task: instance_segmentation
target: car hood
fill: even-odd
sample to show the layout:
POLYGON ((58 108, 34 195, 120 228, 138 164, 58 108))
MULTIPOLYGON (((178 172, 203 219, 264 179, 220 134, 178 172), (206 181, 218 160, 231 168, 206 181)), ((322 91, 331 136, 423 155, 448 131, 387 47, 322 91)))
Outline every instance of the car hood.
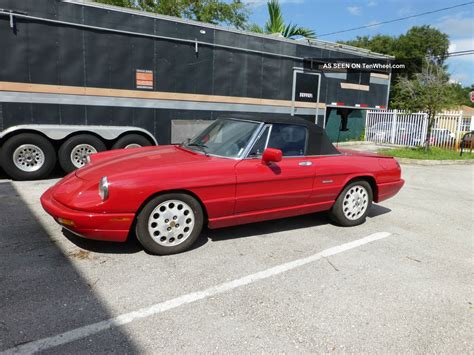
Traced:
POLYGON ((106 176, 126 174, 140 174, 140 173, 161 168, 172 165, 177 168, 181 165, 186 165, 195 163, 206 159, 205 155, 184 149, 177 146, 170 145, 170 146, 149 147, 143 148, 118 150, 109 152, 94 154, 92 157, 92 162, 84 167, 76 171, 76 176, 81 179, 92 181, 98 181, 101 177, 106 176))

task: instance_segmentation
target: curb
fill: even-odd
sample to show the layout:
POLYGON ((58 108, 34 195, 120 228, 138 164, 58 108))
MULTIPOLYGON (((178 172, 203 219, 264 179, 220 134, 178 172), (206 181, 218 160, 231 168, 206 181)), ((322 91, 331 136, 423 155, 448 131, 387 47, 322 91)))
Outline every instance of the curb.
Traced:
POLYGON ((343 146, 360 145, 370 145, 374 144, 374 143, 366 141, 344 141, 346 142, 341 142, 335 143, 337 142, 332 142, 333 145, 343 146))
POLYGON ((395 157, 395 158, 400 164, 415 165, 429 166, 450 165, 474 165, 474 159, 458 160, 423 160, 417 159, 401 158, 395 157))

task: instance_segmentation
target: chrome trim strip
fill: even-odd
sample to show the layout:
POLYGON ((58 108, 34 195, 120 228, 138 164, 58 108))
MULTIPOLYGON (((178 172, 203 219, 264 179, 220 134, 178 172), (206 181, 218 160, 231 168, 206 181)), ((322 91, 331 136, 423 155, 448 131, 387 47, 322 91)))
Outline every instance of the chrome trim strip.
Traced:
MULTIPOLYGON (((245 159, 249 158, 248 155, 253 148, 256 143, 261 137, 265 131, 267 127, 270 127, 269 130, 266 141, 264 149, 265 149, 268 143, 269 138, 271 130, 272 125, 270 124, 264 124, 263 128, 260 131, 257 137, 250 148, 245 156, 243 156, 243 159, 245 159)), ((253 156, 252 158, 254 158, 253 156)))
POLYGON ((260 122, 260 124, 249 141, 246 148, 244 150, 240 155, 240 159, 244 159, 246 157, 257 140, 259 135, 262 131, 264 126, 265 126, 265 122, 260 122))
MULTIPOLYGON (((103 106, 126 107, 153 108, 189 110, 220 111, 250 112, 261 113, 278 113, 289 114, 292 107, 284 106, 244 104, 219 103, 196 101, 169 100, 155 99, 143 99, 112 97, 106 97, 82 95, 36 93, 12 92, 1 91, 0 94, 0 102, 30 103, 47 104, 74 105, 103 106)), ((315 109, 303 108, 296 108, 294 112, 304 115, 312 115, 315 109)))

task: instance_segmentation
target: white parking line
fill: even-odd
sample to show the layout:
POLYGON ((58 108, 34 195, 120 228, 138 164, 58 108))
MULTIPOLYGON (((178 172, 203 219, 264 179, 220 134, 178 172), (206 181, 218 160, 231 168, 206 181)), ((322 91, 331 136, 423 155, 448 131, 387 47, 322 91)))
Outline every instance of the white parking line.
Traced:
POLYGON ((98 333, 107 329, 127 324, 137 320, 153 316, 171 309, 175 308, 231 290, 283 273, 326 257, 341 253, 361 246, 371 242, 385 238, 391 235, 389 232, 379 232, 351 242, 327 249, 313 255, 286 263, 231 281, 220 284, 201 291, 198 291, 140 309, 136 311, 127 313, 102 321, 67 331, 57 335, 26 343, 12 348, 0 353, 0 355, 8 354, 27 353, 31 353, 52 348, 57 346, 75 341, 98 333))

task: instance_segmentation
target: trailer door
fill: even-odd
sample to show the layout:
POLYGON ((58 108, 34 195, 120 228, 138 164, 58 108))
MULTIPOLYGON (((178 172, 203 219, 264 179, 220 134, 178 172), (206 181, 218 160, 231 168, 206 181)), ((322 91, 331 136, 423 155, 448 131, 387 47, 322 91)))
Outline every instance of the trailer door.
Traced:
MULTIPOLYGON (((309 107, 306 105, 301 104, 303 103, 314 103, 314 122, 318 125, 319 105, 319 97, 321 76, 319 73, 309 72, 299 69, 295 69, 293 73, 292 103, 291 115, 294 115, 298 113, 298 107, 309 107)), ((313 108, 313 105, 309 106, 313 108)))

